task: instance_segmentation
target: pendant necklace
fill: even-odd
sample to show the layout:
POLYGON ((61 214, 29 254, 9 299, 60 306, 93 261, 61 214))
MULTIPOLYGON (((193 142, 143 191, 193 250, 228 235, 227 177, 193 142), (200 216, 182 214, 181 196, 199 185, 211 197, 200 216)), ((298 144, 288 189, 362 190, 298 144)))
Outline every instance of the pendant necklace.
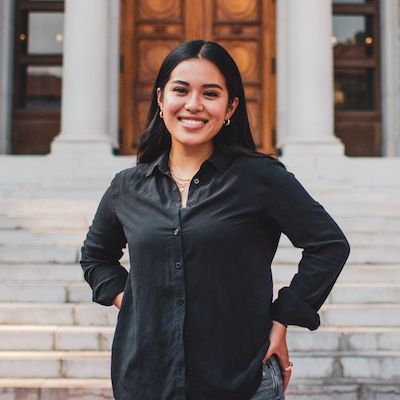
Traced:
POLYGON ((176 175, 174 171, 170 168, 171 175, 174 179, 177 185, 180 192, 182 193, 191 180, 191 178, 189 179, 181 178, 176 175))

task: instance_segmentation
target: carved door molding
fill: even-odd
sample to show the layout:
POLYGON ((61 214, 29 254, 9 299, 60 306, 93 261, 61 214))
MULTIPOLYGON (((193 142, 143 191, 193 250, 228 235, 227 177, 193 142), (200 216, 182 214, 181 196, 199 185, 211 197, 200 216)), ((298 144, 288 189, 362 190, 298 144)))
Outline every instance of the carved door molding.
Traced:
POLYGON ((274 152, 276 112, 275 45, 275 0, 121 0, 121 65, 120 88, 120 154, 136 154, 137 139, 143 131, 153 82, 164 57, 182 41, 198 38, 215 41, 226 47, 237 63, 244 81, 246 97, 253 134, 259 150, 268 153, 274 152))

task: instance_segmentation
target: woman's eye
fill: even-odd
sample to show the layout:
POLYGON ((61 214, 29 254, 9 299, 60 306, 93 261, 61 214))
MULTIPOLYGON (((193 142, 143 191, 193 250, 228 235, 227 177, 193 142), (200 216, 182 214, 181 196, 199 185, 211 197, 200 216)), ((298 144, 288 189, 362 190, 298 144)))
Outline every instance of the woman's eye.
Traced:
POLYGON ((218 93, 213 91, 208 91, 210 92, 205 92, 204 95, 208 97, 218 97, 218 93))
POLYGON ((179 93, 187 93, 187 89, 184 87, 176 87, 172 89, 174 90, 172 91, 179 93))

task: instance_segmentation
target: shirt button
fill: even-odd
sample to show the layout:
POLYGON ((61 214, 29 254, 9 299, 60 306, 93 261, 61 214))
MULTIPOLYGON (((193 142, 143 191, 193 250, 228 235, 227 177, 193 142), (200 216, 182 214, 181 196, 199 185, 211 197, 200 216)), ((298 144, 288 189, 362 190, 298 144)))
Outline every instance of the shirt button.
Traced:
POLYGON ((198 185, 200 181, 198 180, 200 179, 196 178, 193 180, 194 184, 198 185))
POLYGON ((179 305, 183 305, 184 303, 184 299, 182 298, 178 298, 177 301, 178 306, 179 305))
POLYGON ((185 340, 187 340, 189 336, 189 332, 185 331, 183 334, 184 341, 185 340))
POLYGON ((176 237, 179 233, 179 230, 180 229, 176 228, 173 233, 176 237))
POLYGON ((176 262, 175 266, 178 270, 179 269, 182 267, 182 263, 178 261, 179 262, 176 262))

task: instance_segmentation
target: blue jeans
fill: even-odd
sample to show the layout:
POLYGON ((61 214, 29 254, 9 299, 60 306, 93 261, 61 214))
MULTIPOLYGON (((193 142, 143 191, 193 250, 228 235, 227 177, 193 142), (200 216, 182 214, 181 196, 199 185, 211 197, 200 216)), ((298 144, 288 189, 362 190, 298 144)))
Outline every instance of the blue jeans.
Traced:
POLYGON ((263 371, 262 380, 260 385, 257 391, 249 400, 284 400, 285 398, 283 387, 283 384, 281 372, 278 362, 275 356, 272 356, 267 362, 266 364, 263 364, 263 371))

